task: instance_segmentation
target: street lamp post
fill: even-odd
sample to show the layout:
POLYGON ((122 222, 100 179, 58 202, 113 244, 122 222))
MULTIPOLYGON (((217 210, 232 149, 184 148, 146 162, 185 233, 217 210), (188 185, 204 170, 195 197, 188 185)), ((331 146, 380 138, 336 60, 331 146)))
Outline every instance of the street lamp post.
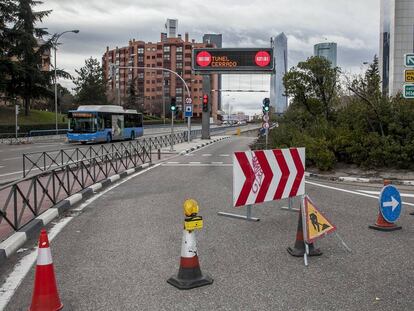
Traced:
POLYGON ((56 55, 58 43, 59 38, 64 34, 69 32, 78 33, 79 33, 79 30, 68 30, 70 31, 65 31, 57 35, 54 41, 54 82, 55 104, 55 124, 56 136, 58 133, 58 114, 57 103, 58 99, 57 92, 57 76, 56 59, 56 55))

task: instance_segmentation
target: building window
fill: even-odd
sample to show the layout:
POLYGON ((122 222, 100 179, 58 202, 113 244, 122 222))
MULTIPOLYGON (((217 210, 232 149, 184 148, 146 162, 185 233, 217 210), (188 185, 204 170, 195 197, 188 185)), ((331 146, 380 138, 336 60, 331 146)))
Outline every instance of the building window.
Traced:
POLYGON ((150 58, 150 56, 147 56, 146 59, 149 60, 150 58))
POLYGON ((138 48, 138 50, 137 50, 139 54, 143 54, 144 52, 144 48, 138 48))
POLYGON ((157 48, 153 47, 150 49, 155 52, 157 50, 155 49, 157 48))
POLYGON ((146 50, 149 51, 152 49, 149 47, 148 46, 146 50))
POLYGON ((144 61, 144 57, 142 56, 138 56, 138 62, 143 62, 144 61))
POLYGON ((143 79, 144 77, 144 73, 138 73, 138 78, 143 79))
POLYGON ((182 94, 182 88, 176 88, 176 94, 182 94))
POLYGON ((176 102, 178 103, 182 103, 182 96, 176 96, 176 102))
POLYGON ((168 54, 164 54, 163 58, 165 59, 163 60, 168 60, 169 62, 170 58, 170 55, 168 54))
POLYGON ((176 60, 178 61, 182 61, 183 57, 182 58, 182 54, 176 54, 176 60))
POLYGON ((183 67, 181 62, 177 62, 176 64, 176 68, 178 69, 182 69, 183 67))
POLYGON ((170 52, 170 46, 164 46, 163 51, 166 52, 170 52))
POLYGON ((164 77, 170 77, 170 72, 166 71, 163 72, 164 77))
POLYGON ((178 52, 182 52, 183 50, 182 46, 180 46, 176 48, 177 53, 178 52))

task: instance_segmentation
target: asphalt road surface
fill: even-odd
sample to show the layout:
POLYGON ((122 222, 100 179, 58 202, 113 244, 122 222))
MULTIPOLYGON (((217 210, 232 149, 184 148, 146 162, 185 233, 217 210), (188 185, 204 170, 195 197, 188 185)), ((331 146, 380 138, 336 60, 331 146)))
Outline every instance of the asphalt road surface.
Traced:
MULTIPOLYGON (((250 222, 218 216, 219 211, 245 213, 244 209, 238 210, 232 208, 232 152, 246 150, 252 139, 240 137, 222 141, 188 155, 172 158, 87 202, 67 215, 72 219, 50 244, 61 298, 66 310, 324 310, 397 310, 412 311, 414 304, 414 217, 408 214, 414 210, 413 188, 401 188, 406 203, 398 223, 404 229, 393 232, 378 232, 367 228, 375 222, 378 211, 378 200, 373 192, 379 191, 382 186, 323 182, 307 179, 306 191, 320 210, 338 227, 338 233, 353 252, 348 253, 333 234, 315 243, 323 252, 322 257, 310 257, 308 267, 304 266, 302 258, 294 258, 287 253, 286 248, 294 244, 299 214, 279 209, 287 203, 283 201, 262 204, 253 208, 253 216, 260 217, 260 222, 250 222), (215 278, 213 285, 181 292, 165 281, 178 271, 183 221, 182 204, 187 197, 198 200, 205 227, 198 234, 197 239, 201 269, 215 278)), ((5 310, 27 310, 31 300, 34 272, 33 266, 5 310)), ((0 269, 3 280, 15 263, 11 262, 0 269)), ((29 250, 18 255, 23 257, 29 250)))

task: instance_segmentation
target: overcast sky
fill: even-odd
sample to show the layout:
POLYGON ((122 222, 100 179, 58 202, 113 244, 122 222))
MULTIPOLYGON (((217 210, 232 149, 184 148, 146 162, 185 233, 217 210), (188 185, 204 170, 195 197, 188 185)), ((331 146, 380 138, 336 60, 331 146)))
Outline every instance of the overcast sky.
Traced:
MULTIPOLYGON (((338 46, 338 64, 344 71, 358 73, 362 71, 362 63, 373 59, 379 48, 379 12, 380 0, 351 1, 347 0, 281 0, 265 1, 243 0, 211 0, 207 1, 179 0, 119 0, 115 1, 103 0, 45 0, 43 5, 37 6, 34 10, 49 9, 54 11, 44 21, 42 27, 47 27, 50 34, 78 28, 79 34, 67 33, 60 38, 62 45, 58 50, 57 59, 58 67, 63 68, 75 76, 75 70, 83 66, 85 59, 91 56, 100 60, 107 47, 114 48, 128 45, 128 40, 134 38, 138 40, 157 42, 164 27, 167 18, 178 18, 178 32, 182 34, 189 31, 190 37, 200 41, 204 33, 223 33, 223 47, 253 47, 257 46, 268 47, 270 38, 284 31, 288 38, 289 66, 294 66, 300 61, 305 60, 313 54, 313 45, 326 40, 336 42, 338 46)), ((224 95, 224 102, 233 101, 236 110, 243 110, 250 113, 256 111, 266 93, 233 93, 224 95)), ((224 83, 239 89, 244 87, 248 88, 269 89, 268 77, 256 76, 225 76, 224 83)), ((64 85, 71 89, 74 85, 69 81, 60 81, 64 85)))

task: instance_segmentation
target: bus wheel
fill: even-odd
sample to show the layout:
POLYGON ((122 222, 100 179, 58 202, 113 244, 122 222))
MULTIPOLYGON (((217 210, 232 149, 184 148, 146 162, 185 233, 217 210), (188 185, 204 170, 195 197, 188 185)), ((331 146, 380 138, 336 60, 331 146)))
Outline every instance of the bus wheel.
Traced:
POLYGON ((112 137, 110 133, 107 134, 106 142, 109 143, 112 141, 112 137))
POLYGON ((133 140, 135 139, 135 134, 132 130, 130 139, 133 140))

